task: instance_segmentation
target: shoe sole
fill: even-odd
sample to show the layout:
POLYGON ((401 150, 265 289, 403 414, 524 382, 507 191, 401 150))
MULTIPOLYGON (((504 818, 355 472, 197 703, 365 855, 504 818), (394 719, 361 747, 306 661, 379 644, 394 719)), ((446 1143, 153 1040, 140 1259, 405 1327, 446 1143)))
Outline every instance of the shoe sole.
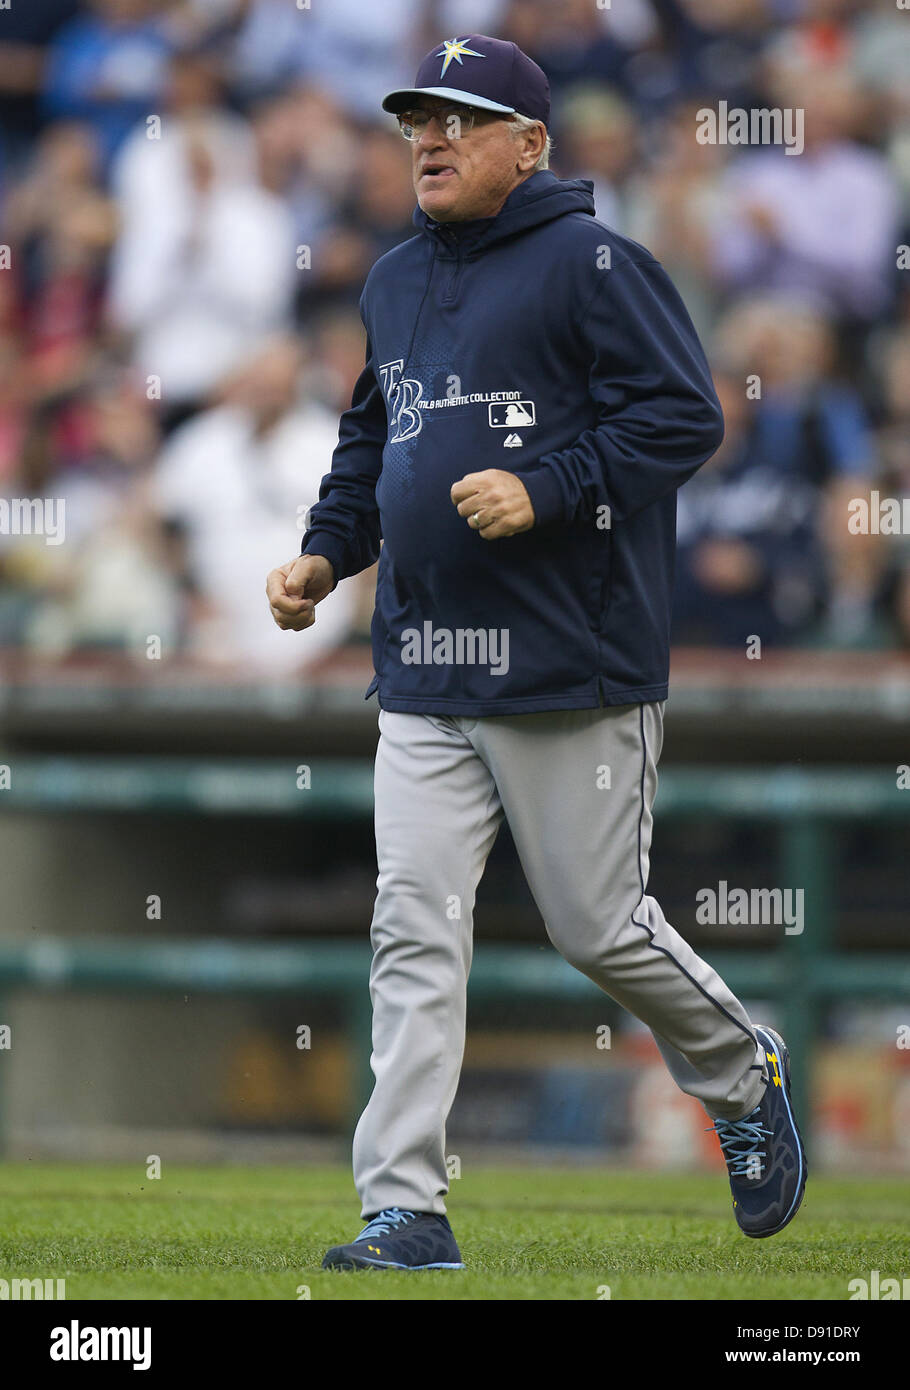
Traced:
POLYGON ((367 1258, 359 1257, 328 1263, 323 1263, 322 1268, 331 1271, 350 1271, 376 1269, 391 1269, 415 1272, 438 1269, 453 1270, 461 1270, 465 1268, 464 1263, 451 1263, 439 1262, 416 1266, 412 1266, 388 1261, 371 1260, 367 1258))
POLYGON ((808 1173, 808 1166, 803 1142, 790 1101, 791 1087, 789 1051, 779 1034, 775 1030, 763 1025, 756 1025, 756 1032, 762 1034, 771 1040, 772 1048, 777 1058, 779 1072, 783 1080, 783 1095, 789 1119, 797 1138, 801 1172, 800 1183, 792 1205, 783 1220, 773 1228, 763 1231, 742 1231, 746 1236, 757 1239, 770 1237, 778 1233, 790 1223, 797 1213, 803 1200, 808 1173))

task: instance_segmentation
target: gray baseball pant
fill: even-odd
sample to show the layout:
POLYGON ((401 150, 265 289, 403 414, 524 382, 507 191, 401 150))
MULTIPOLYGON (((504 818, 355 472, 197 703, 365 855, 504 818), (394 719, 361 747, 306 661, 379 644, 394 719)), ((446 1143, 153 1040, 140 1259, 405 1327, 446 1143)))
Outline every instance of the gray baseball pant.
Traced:
POLYGON ((371 938, 374 953, 370 978, 374 1089, 354 1135, 354 1175, 365 1219, 388 1206, 443 1214, 448 1187, 444 1132, 462 1068, 475 894, 500 823, 506 817, 527 879, 553 945, 573 965, 649 1027, 677 1086, 702 1102, 710 1118, 740 1119, 756 1106, 763 1090, 763 1055, 746 1011, 715 971, 670 927, 655 899, 647 895, 652 816, 662 738, 662 703, 481 718, 380 712, 375 777, 375 821, 379 875, 371 938))

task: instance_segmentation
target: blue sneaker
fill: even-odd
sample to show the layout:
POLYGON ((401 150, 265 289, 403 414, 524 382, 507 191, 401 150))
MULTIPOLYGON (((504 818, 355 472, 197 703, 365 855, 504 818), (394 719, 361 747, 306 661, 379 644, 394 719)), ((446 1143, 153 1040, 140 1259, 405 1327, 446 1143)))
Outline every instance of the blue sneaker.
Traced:
POLYGON ((446 1216, 429 1213, 416 1213, 395 1207, 381 1211, 372 1218, 351 1244, 333 1247, 326 1254, 322 1263, 322 1268, 338 1270, 381 1268, 410 1270, 447 1269, 464 1269, 460 1253, 446 1216))
POLYGON ((790 1074, 789 1053, 781 1037, 772 1029, 756 1025, 755 1032, 764 1049, 768 1075, 763 1098, 750 1114, 737 1121, 718 1120, 711 1128, 717 1133, 727 1165, 736 1219, 745 1236, 761 1238, 778 1233, 794 1218, 802 1201, 808 1170, 805 1152, 790 1102, 790 1074))

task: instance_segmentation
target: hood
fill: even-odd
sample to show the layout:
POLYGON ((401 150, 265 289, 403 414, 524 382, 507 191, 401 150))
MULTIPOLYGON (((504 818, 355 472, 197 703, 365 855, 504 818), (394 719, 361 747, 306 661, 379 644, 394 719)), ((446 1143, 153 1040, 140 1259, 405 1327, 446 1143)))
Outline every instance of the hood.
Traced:
POLYGON ((570 213, 581 212, 595 216, 593 183, 588 179, 560 180, 552 171, 544 170, 531 176, 511 192, 497 216, 473 221, 440 223, 429 217, 418 205, 413 214, 414 225, 437 243, 439 256, 477 255, 497 243, 570 213))

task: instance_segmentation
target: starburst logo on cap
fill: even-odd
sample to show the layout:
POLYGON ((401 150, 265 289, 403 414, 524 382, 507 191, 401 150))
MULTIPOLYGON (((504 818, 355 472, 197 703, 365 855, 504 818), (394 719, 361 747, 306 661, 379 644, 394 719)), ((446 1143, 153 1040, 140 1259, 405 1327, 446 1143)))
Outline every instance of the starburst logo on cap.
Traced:
POLYGON ((456 39, 444 41, 444 48, 434 56, 441 57, 445 55, 440 77, 444 76, 453 59, 457 60, 459 64, 463 65, 462 55, 484 58, 486 55, 465 47, 466 39, 456 39))

